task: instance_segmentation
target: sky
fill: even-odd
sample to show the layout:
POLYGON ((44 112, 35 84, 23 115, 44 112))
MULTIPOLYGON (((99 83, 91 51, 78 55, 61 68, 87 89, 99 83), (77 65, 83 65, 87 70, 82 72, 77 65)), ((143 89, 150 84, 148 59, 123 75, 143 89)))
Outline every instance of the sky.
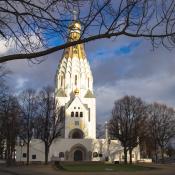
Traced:
MULTIPOLYGON (((160 46, 158 49, 153 50, 152 46, 148 40, 140 39, 134 39, 126 37, 118 37, 114 39, 104 39, 87 43, 86 43, 85 47, 87 55, 87 59, 89 60, 94 79, 94 93, 96 97, 97 109, 97 122, 102 124, 111 117, 111 111, 113 107, 114 101, 119 99, 126 95, 133 95, 141 98, 148 103, 157 102, 166 104, 172 107, 175 107, 175 50, 170 51, 160 46)), ((29 87, 38 89, 48 85, 54 85, 54 79, 57 67, 63 51, 59 51, 42 58, 43 62, 39 64, 33 64, 25 60, 11 61, 6 63, 7 68, 13 72, 6 78, 8 83, 14 93, 18 92, 29 87)), ((0 43, 1 49, 0 54, 5 54, 10 50, 4 46, 3 40, 0 43)))

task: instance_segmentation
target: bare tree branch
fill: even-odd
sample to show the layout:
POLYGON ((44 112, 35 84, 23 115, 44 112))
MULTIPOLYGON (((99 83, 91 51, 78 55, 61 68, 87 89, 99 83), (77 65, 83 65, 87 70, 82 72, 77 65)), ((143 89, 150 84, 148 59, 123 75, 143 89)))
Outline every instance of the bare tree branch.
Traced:
POLYGON ((1 38, 6 41, 13 40, 16 46, 16 51, 20 52, 20 54, 16 54, 4 55, 0 57, 0 63, 17 59, 29 59, 40 57, 66 48, 78 44, 105 38, 116 37, 122 35, 129 37, 137 37, 149 39, 155 48, 161 45, 168 49, 174 48, 175 44, 175 1, 173 0, 148 0, 108 0, 104 1, 92 0, 87 0, 83 1, 79 0, 75 1, 76 0, 47 0, 39 1, 30 0, 32 1, 20 0, 13 1, 7 0, 2 0, 0 3, 0 22, 1 26, 0 33, 1 38), (78 20, 82 26, 82 31, 80 39, 77 41, 67 43, 67 39, 69 34, 68 27, 72 21, 73 10, 77 10, 78 16, 78 20), (52 45, 53 39, 56 39, 65 44, 58 44, 52 45), (31 40, 32 35, 36 38, 35 42, 31 40))

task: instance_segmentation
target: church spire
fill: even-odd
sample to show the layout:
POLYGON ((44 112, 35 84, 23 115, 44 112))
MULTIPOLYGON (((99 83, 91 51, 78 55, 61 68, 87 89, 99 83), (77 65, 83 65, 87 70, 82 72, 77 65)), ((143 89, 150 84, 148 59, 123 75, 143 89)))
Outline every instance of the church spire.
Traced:
POLYGON ((77 15, 78 13, 74 8, 73 13, 73 18, 75 22, 77 19, 77 15))
POLYGON ((72 13, 73 13, 73 21, 69 26, 69 39, 67 40, 72 41, 74 41, 79 39, 80 38, 81 30, 81 25, 79 21, 77 19, 78 12, 74 9, 72 13))
MULTIPOLYGON (((73 10, 73 21, 69 26, 69 33, 68 42, 76 41, 80 39, 81 35, 81 25, 79 21, 77 19, 77 11, 75 10, 73 10)), ((86 57, 85 51, 84 49, 84 45, 82 44, 78 44, 74 46, 70 46, 69 48, 66 48, 63 54, 63 58, 64 57, 68 59, 69 58, 74 59, 72 58, 85 59, 86 57)))
MULTIPOLYGON (((84 44, 82 43, 83 44, 78 44, 69 47, 64 50, 61 61, 59 65, 57 80, 57 90, 62 89, 68 97, 70 95, 71 98, 75 96, 80 96, 84 97, 86 94, 86 98, 91 98, 93 95, 93 79, 89 64, 85 53, 84 44)), ((73 12, 74 15, 73 18, 74 19, 70 24, 68 28, 69 32, 68 42, 76 41, 80 40, 81 34, 81 24, 77 19, 77 13, 73 12)), ((58 93, 63 96, 64 94, 62 93, 58 93)))

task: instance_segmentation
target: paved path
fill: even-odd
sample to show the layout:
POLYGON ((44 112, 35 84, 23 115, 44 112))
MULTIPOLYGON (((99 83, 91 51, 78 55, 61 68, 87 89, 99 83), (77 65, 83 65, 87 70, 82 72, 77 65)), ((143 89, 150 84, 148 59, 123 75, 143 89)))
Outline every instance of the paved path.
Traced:
POLYGON ((48 165, 49 166, 41 165, 36 165, 24 166, 12 167, 0 166, 0 175, 175 175, 175 164, 170 164, 172 165, 148 165, 150 166, 158 168, 155 170, 144 171, 138 172, 93 172, 84 172, 80 173, 74 172, 65 172, 59 171, 53 168, 52 166, 48 165))

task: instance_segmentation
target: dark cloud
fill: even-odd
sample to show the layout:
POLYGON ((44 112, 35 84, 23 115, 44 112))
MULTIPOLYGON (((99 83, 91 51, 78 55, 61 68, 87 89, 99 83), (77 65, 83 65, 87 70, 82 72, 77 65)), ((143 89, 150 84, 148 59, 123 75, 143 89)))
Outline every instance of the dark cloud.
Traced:
POLYGON ((62 53, 60 51, 59 53, 55 53, 43 58, 43 62, 39 64, 33 64, 32 62, 25 60, 12 61, 8 63, 7 64, 8 70, 9 68, 12 72, 12 73, 8 79, 9 86, 12 87, 13 87, 13 89, 17 91, 22 89, 29 88, 33 88, 38 89, 36 88, 41 88, 44 86, 51 85, 49 86, 54 86, 54 79, 57 67, 62 53))

